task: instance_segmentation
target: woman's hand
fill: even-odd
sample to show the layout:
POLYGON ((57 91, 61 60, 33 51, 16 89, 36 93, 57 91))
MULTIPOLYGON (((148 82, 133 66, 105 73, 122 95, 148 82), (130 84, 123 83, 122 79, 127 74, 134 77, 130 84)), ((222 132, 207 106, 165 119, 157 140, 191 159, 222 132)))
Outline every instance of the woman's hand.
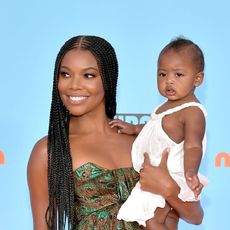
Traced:
POLYGON ((160 164, 156 167, 151 165, 150 161, 149 156, 146 152, 144 155, 145 159, 144 160, 143 167, 140 171, 140 180, 141 188, 142 190, 151 192, 157 194, 162 195, 165 199, 169 196, 177 195, 179 192, 179 188, 175 181, 172 178, 169 173, 167 166, 167 161, 169 152, 166 148, 166 150, 164 150, 160 164))
POLYGON ((140 182, 142 190, 151 192, 163 196, 165 199, 174 210, 177 215, 188 223, 197 225, 201 223, 203 218, 203 210, 201 206, 199 201, 195 202, 184 202, 178 198, 178 196, 180 189, 176 182, 172 178, 169 173, 167 166, 168 150, 164 150, 160 164, 156 167, 151 165, 148 154, 145 154, 145 159, 143 164, 143 168, 140 171, 140 182))

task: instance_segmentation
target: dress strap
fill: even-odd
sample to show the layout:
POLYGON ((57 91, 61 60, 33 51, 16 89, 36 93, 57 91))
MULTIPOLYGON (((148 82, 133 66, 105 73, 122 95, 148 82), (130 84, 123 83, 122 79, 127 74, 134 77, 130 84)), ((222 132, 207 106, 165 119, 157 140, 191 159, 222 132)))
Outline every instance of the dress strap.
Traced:
POLYGON ((207 112, 201 104, 197 102, 189 102, 185 103, 181 105, 175 107, 167 110, 157 115, 161 115, 163 116, 168 115, 181 110, 185 108, 194 106, 199 107, 202 112, 203 112, 205 117, 207 116, 207 112))

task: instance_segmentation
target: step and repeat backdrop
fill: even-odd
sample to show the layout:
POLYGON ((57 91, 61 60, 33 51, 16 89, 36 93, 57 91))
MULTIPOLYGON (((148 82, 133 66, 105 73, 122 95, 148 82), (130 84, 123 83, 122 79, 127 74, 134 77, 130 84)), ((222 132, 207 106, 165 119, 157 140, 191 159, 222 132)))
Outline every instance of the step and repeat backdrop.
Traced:
POLYGON ((185 1, 181 0, 164 0, 160 1, 150 0, 99 0, 95 1, 89 0, 42 0, 36 1, 22 0, 20 1, 0 1, 0 21, 1 33, 0 50, 0 125, 0 230, 29 230, 33 229, 30 201, 26 173, 28 160, 32 149, 36 141, 47 134, 51 97, 53 70, 56 54, 63 43, 72 36, 83 34, 103 36, 115 47, 119 63, 118 102, 118 117, 127 121, 135 123, 147 121, 154 107, 165 100, 159 94, 156 85, 156 65, 159 52, 171 39, 181 35, 192 40, 200 46, 204 53, 206 62, 204 83, 197 89, 196 94, 208 112, 207 125, 207 150, 200 171, 209 178, 209 185, 202 192, 202 204, 205 214, 203 222, 200 226, 190 225, 181 220, 179 230, 228 230, 230 224, 229 203, 230 185, 229 181, 230 171, 230 148, 229 137, 230 123, 229 119, 230 79, 229 67, 230 63, 230 16, 229 12, 230 4, 227 0, 212 1, 204 0, 185 1))

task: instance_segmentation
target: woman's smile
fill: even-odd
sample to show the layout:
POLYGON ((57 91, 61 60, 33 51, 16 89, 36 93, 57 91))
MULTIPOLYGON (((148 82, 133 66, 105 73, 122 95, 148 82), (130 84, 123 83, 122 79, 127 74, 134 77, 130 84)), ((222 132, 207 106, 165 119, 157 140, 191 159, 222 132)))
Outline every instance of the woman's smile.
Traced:
POLYGON ((69 97, 69 102, 72 104, 80 104, 85 102, 88 98, 88 96, 69 96, 68 99, 69 97))

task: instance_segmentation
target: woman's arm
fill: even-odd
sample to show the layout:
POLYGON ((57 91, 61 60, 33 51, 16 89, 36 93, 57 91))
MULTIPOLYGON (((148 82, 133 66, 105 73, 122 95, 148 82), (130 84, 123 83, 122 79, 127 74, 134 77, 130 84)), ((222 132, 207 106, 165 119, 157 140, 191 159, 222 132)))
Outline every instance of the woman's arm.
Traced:
POLYGON ((45 214, 48 206, 49 201, 48 194, 47 168, 47 139, 46 137, 37 142, 33 149, 28 163, 27 171, 28 187, 29 185, 30 196, 32 211, 33 216, 34 230, 46 230, 48 229, 45 218, 45 214))
POLYGON ((180 218, 184 219, 187 222, 193 224, 201 224, 203 217, 203 211, 200 202, 184 202, 179 199, 178 196, 180 189, 176 182, 172 178, 169 173, 167 168, 167 164, 168 152, 164 151, 160 165, 157 167, 151 165, 149 159, 148 154, 145 154, 145 160, 143 165, 143 169, 141 169, 140 176, 141 190, 148 191, 157 194, 162 195, 169 204, 176 212, 180 218))

